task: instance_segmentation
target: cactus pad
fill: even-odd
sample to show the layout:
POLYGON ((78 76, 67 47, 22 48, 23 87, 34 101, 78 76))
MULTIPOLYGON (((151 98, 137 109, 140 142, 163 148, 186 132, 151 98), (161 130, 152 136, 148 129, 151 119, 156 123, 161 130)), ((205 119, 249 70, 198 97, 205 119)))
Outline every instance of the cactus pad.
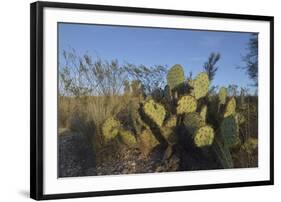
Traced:
POLYGON ((140 135, 140 142, 142 146, 140 148, 145 155, 148 155, 152 150, 154 148, 159 144, 159 141, 158 141, 150 130, 147 129, 143 131, 140 135))
POLYGON ((165 118, 166 113, 165 109, 161 104, 157 103, 152 99, 149 99, 149 100, 145 102, 143 107, 145 114, 159 126, 162 126, 163 122, 165 118))
POLYGON ((226 103, 227 93, 227 89, 225 87, 221 87, 219 91, 219 103, 223 105, 226 103))
POLYGON ((172 116, 166 121, 165 122, 164 126, 167 128, 172 128, 176 126, 177 122, 177 117, 176 116, 172 116))
POLYGON ((207 114, 207 106, 205 105, 201 108, 200 115, 205 122, 206 122, 207 114))
POLYGON ((178 102, 177 108, 176 111, 177 109, 177 114, 182 114, 186 113, 195 112, 197 107, 197 101, 194 97, 187 95, 182 97, 181 97, 178 102))
POLYGON ((233 97, 228 101, 225 111, 224 115, 225 119, 227 117, 235 114, 236 106, 236 101, 234 97, 233 97))
POLYGON ((197 147, 201 147, 208 146, 212 144, 214 139, 214 132, 213 128, 207 125, 206 126, 200 127, 196 132, 194 136, 194 142, 197 147))
POLYGON ((239 130, 238 125, 234 116, 232 115, 225 118, 224 118, 221 124, 220 129, 221 134, 224 139, 225 146, 232 147, 240 143, 239 134, 239 130))
POLYGON ((190 86, 193 87, 192 94, 197 99, 199 99, 207 95, 209 88, 209 81, 208 74, 204 72, 199 74, 198 74, 195 79, 191 82, 189 82, 190 86))
POLYGON ((205 125, 205 123, 201 116, 199 116, 201 115, 195 112, 191 113, 189 113, 185 115, 183 123, 184 123, 185 127, 190 134, 193 135, 197 129, 205 125))
POLYGON ((136 139, 133 133, 127 130, 121 129, 119 132, 119 134, 123 143, 129 147, 136 147, 137 143, 136 139))
POLYGON ((108 141, 112 139, 118 135, 120 127, 121 127, 121 125, 119 121, 112 117, 111 117, 107 119, 102 126, 102 132, 105 140, 108 141))
POLYGON ((177 65, 175 65, 168 71, 167 78, 167 82, 170 87, 171 90, 175 89, 175 88, 184 83, 185 78, 184 73, 184 71, 181 65, 175 64, 177 65))

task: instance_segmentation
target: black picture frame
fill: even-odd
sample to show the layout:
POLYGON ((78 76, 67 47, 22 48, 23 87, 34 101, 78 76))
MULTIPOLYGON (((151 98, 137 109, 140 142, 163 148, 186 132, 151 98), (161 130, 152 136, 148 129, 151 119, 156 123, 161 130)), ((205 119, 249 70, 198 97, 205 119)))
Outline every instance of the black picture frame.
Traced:
POLYGON ((114 6, 94 5, 69 3, 47 2, 36 2, 31 4, 30 9, 30 48, 31 46, 30 57, 31 66, 30 75, 30 81, 31 87, 30 91, 31 95, 30 100, 30 158, 30 197, 37 200, 70 198, 115 195, 146 193, 179 191, 209 189, 235 187, 257 186, 264 185, 274 185, 274 79, 274 17, 270 16, 246 15, 208 12, 200 12, 177 10, 143 8, 114 6), (44 42, 43 33, 43 10, 45 7, 67 9, 93 10, 110 11, 115 11, 135 13, 162 14, 171 16, 173 15, 218 18, 262 21, 266 21, 270 23, 270 98, 270 153, 270 180, 262 181, 256 181, 233 183, 210 184, 185 186, 163 187, 123 190, 101 191, 73 193, 61 193, 46 195, 43 192, 43 127, 44 129, 43 120, 43 40, 44 42))

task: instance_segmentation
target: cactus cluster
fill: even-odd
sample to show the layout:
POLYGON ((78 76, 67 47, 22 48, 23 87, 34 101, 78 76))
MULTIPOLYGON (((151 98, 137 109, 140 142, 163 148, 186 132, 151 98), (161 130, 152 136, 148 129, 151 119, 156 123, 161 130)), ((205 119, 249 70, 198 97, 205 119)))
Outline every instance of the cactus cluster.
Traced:
MULTIPOLYGON (((195 78, 188 81, 188 85, 180 86, 188 89, 179 91, 178 86, 185 83, 184 72, 182 66, 178 65, 174 65, 169 71, 167 77, 167 84, 164 89, 157 89, 149 96, 144 100, 133 100, 128 104, 129 117, 131 125, 130 129, 124 129, 120 121, 112 117, 106 120, 103 125, 102 130, 105 140, 109 140, 118 136, 126 146, 135 148, 138 147, 146 156, 158 145, 166 144, 165 158, 171 158, 174 144, 182 144, 179 140, 179 133, 183 133, 182 135, 198 150, 206 151, 208 149, 217 154, 217 158, 223 167, 228 168, 233 167, 231 149, 241 144, 239 133, 239 126, 245 122, 244 116, 236 111, 236 97, 228 97, 227 88, 221 87, 218 94, 214 97, 208 95, 210 82, 207 73, 203 72, 198 74, 195 78), (216 121, 210 123, 211 119, 216 121)), ((256 146, 256 142, 251 140, 243 144, 244 151, 251 152, 256 146)))

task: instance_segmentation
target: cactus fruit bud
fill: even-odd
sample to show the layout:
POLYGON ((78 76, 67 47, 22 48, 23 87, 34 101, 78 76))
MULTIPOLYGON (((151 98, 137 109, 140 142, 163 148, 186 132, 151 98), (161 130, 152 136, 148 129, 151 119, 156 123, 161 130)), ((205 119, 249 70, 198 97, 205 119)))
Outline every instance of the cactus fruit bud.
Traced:
POLYGON ((195 112, 197 107, 197 101, 194 97, 187 95, 182 97, 181 97, 178 102, 177 108, 176 111, 177 109, 177 114, 182 114, 186 113, 195 112))
POLYGON ((228 102, 225 110, 224 117, 225 118, 227 117, 235 114, 236 106, 236 101, 234 97, 232 97, 228 102))
POLYGON ((159 126, 159 127, 162 126, 163 122, 165 118, 166 113, 165 109, 161 104, 157 103, 152 99, 149 99, 149 100, 145 102, 143 107, 144 109, 145 114, 159 126))
POLYGON ((177 64, 175 65, 168 71, 167 78, 167 82, 170 87, 171 90, 175 89, 175 88, 184 83, 185 78, 184 73, 184 71, 181 65, 177 64))

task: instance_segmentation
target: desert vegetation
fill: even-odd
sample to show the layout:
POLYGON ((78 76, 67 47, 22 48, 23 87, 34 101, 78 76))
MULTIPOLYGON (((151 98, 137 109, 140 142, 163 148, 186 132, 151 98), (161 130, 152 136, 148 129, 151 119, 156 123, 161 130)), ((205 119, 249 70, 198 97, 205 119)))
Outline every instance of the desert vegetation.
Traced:
POLYGON ((199 170, 258 167, 258 96, 250 93, 248 89, 239 87, 235 85, 225 86, 215 86, 211 85, 217 70, 216 63, 220 58, 220 54, 212 53, 202 68, 202 72, 194 76, 190 73, 187 78, 182 65, 176 64, 170 67, 163 65, 156 65, 151 67, 127 63, 120 65, 117 60, 108 61, 99 59, 93 59, 89 54, 81 55, 72 50, 63 53, 65 63, 59 65, 59 95, 58 100, 59 130, 58 139, 64 144, 70 139, 70 148, 77 147, 78 151, 76 160, 72 162, 70 171, 62 163, 68 161, 70 153, 64 153, 65 144, 60 147, 59 159, 60 163, 59 176, 100 175, 199 170))

